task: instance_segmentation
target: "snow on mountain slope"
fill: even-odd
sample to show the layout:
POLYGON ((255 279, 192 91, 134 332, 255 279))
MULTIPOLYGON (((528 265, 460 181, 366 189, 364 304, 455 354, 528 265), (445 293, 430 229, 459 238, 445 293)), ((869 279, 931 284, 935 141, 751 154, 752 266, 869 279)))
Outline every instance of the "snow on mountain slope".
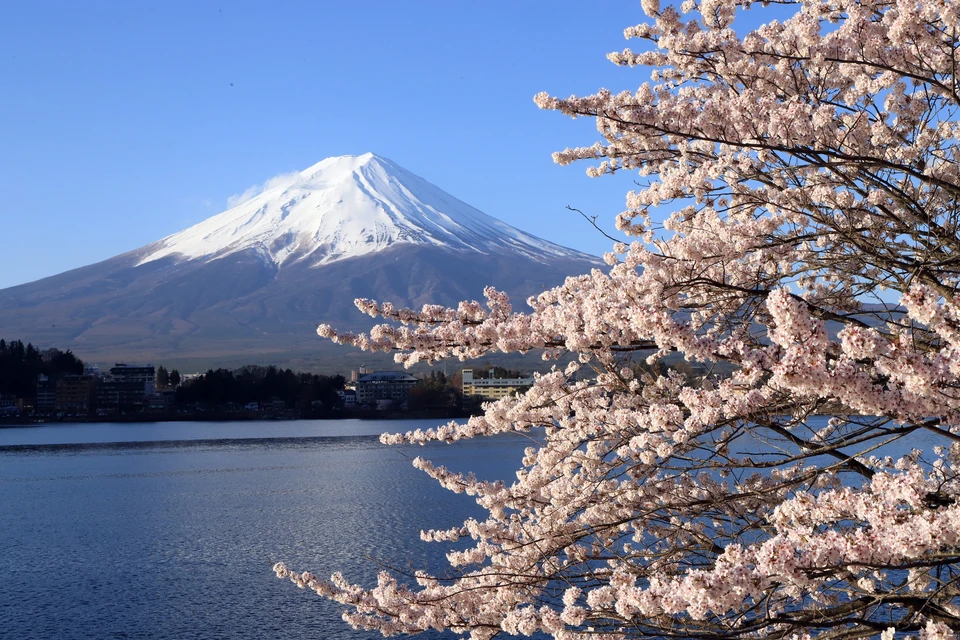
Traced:
POLYGON ((517 253, 540 262, 554 258, 586 259, 590 257, 529 235, 473 208, 385 158, 370 154, 328 158, 301 172, 289 185, 272 188, 226 211, 149 246, 139 265, 170 256, 181 260, 216 259, 242 250, 254 250, 264 261, 278 266, 307 259, 309 265, 323 265, 377 251, 398 243, 439 246, 488 254, 517 253))

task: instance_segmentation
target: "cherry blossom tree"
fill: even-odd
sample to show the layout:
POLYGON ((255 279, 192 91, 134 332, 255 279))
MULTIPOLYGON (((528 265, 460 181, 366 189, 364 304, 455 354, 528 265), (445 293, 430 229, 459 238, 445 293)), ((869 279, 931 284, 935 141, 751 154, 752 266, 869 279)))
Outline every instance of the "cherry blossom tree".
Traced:
POLYGON ((390 634, 449 628, 477 639, 542 633, 560 639, 648 637, 707 638, 955 637, 960 627, 960 296, 960 87, 958 83, 960 0, 786 0, 762 7, 729 0, 685 0, 679 8, 642 0, 648 21, 624 32, 640 45, 609 56, 618 66, 635 67, 649 79, 635 91, 566 98, 536 95, 538 106, 574 117, 594 117, 602 142, 554 154, 559 164, 590 160, 590 175, 632 171, 638 181, 615 225, 633 243, 617 243, 605 258, 610 268, 575 277, 529 301, 532 311, 516 312, 504 294, 488 288, 485 302, 409 310, 358 300, 361 310, 387 320, 365 335, 346 334, 322 325, 320 335, 370 350, 394 350, 402 364, 540 349, 555 364, 527 393, 487 405, 483 416, 425 431, 383 437, 384 443, 425 443, 520 431, 536 440, 511 483, 482 481, 417 459, 414 464, 446 487, 475 497, 488 516, 451 529, 423 531, 423 539, 455 547, 446 570, 406 577, 385 571, 370 588, 277 566, 277 573, 344 605, 348 623, 390 634), (681 357, 707 373, 690 378, 664 368, 635 366, 681 357), (939 442, 892 460, 883 453, 911 441, 939 442), (758 17, 766 23, 748 32, 734 21, 758 17), (734 373, 718 378, 712 366, 734 373))

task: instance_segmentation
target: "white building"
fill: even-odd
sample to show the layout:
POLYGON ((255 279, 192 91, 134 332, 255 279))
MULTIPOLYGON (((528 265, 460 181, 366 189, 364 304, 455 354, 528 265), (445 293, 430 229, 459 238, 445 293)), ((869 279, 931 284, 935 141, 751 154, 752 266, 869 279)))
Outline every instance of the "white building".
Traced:
POLYGON ((368 373, 359 377, 355 382, 356 402, 360 405, 375 405, 382 406, 381 400, 393 401, 397 405, 406 402, 411 388, 419 381, 411 375, 402 372, 384 371, 368 373))

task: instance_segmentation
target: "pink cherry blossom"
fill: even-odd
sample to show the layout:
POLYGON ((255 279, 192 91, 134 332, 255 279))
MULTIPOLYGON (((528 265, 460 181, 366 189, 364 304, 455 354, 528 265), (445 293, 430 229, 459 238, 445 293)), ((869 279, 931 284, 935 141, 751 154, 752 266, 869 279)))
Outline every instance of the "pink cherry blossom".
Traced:
POLYGON ((446 628, 476 639, 542 633, 562 640, 629 638, 954 638, 960 628, 960 103, 960 0, 787 0, 772 7, 728 0, 687 0, 678 6, 643 0, 647 22, 624 30, 633 47, 609 55, 611 61, 644 76, 635 90, 566 98, 537 94, 539 107, 597 121, 599 142, 555 153, 558 164, 587 161, 591 177, 626 170, 638 181, 615 224, 625 237, 605 256, 609 268, 577 276, 519 306, 494 288, 456 308, 397 309, 388 303, 357 300, 359 309, 385 321, 365 335, 319 327, 322 337, 373 351, 392 351, 403 365, 497 353, 541 353, 546 365, 529 392, 488 404, 482 417, 382 438, 384 444, 446 442, 511 432, 532 438, 515 479, 488 482, 417 458, 413 464, 451 491, 471 495, 488 515, 447 530, 424 530, 422 539, 444 545, 461 541, 436 574, 381 573, 376 585, 357 586, 338 573, 327 579, 277 566, 277 575, 345 605, 347 623, 388 635, 446 628), (766 22, 749 31, 738 24, 747 10, 766 22))

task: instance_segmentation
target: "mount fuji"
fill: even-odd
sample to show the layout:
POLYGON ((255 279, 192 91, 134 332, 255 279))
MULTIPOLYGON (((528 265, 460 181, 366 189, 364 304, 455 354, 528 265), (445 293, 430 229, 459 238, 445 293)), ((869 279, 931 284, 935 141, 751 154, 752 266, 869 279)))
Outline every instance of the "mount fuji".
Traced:
POLYGON ((495 285, 519 300, 601 264, 597 258, 556 245, 519 230, 477 210, 385 158, 370 154, 334 157, 272 183, 271 187, 222 213, 147 246, 92 265, 0 291, 0 337, 25 339, 39 345, 73 349, 82 359, 94 361, 148 361, 195 366, 256 362, 323 369, 331 346, 315 336, 314 325, 323 321, 349 328, 365 328, 371 321, 353 307, 354 298, 365 297, 416 307, 426 303, 450 304, 480 297, 484 285, 495 285))

